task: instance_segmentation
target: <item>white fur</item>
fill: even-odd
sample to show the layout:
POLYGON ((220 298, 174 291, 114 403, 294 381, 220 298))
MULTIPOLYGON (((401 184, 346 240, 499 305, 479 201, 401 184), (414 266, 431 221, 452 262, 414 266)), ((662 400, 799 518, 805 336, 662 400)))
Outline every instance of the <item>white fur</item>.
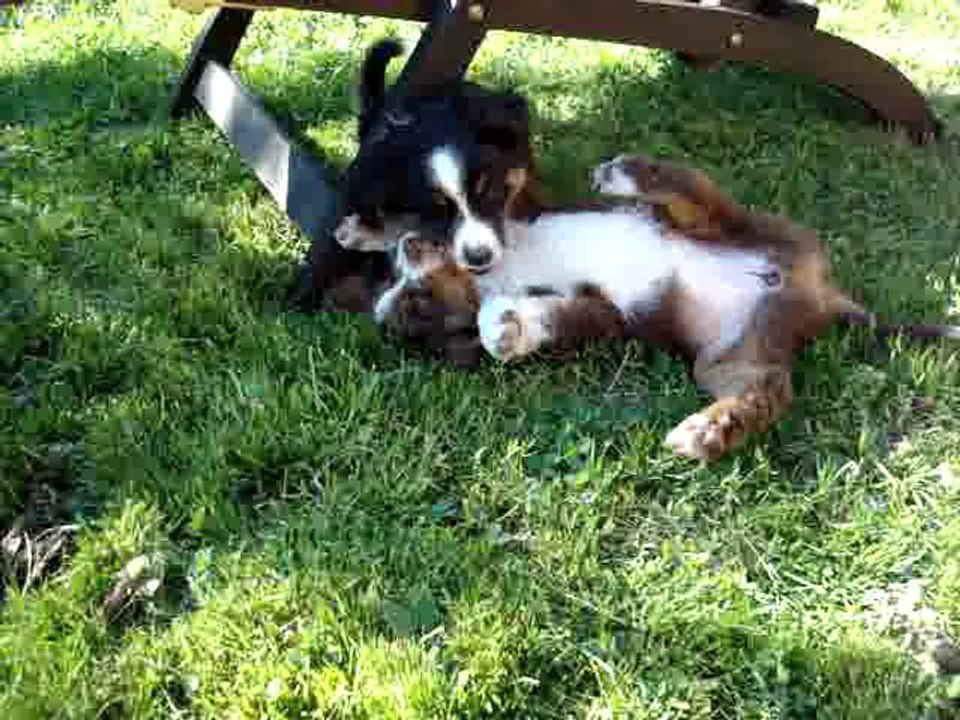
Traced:
MULTIPOLYGON (((528 297, 530 286, 550 287, 560 297, 571 298, 581 284, 596 286, 628 318, 656 311, 667 287, 676 287, 701 311, 692 320, 705 329, 710 344, 702 350, 712 354, 737 343, 762 297, 777 290, 767 286, 761 276, 777 269, 763 252, 702 244, 676 236, 643 209, 548 213, 529 223, 505 221, 502 244, 485 224, 473 217, 464 200, 462 163, 451 148, 444 148, 431 155, 430 168, 435 180, 461 208, 463 219, 455 233, 455 259, 463 265, 463 248, 485 246, 494 249, 495 257, 485 273, 474 275, 481 298, 479 322, 482 345, 495 357, 506 360, 534 351, 549 339, 549 320, 558 298, 528 297)), ((636 194, 635 182, 619 168, 619 158, 602 165, 593 175, 598 191, 636 194)), ((430 268, 400 268, 403 279, 377 302, 377 319, 385 318, 394 299, 406 281, 414 282, 430 268)), ((400 246, 401 266, 405 258, 400 246)))
POLYGON ((459 205, 465 204, 464 175, 462 160, 453 148, 449 146, 443 146, 432 151, 428 159, 428 163, 432 180, 436 187, 459 205))
POLYGON ((455 203, 461 216, 461 220, 453 233, 453 248, 456 262, 462 266, 477 270, 484 270, 500 261, 502 254, 502 245, 494 229, 474 215, 467 201, 465 186, 465 172, 462 159, 453 147, 446 146, 433 150, 428 159, 428 165, 433 184, 455 203), (474 254, 481 254, 488 257, 489 261, 481 266, 472 266, 467 259, 474 254))
POLYGON ((633 178, 621 168, 622 155, 612 160, 601 164, 592 173, 592 186, 594 191, 600 194, 622 197, 635 197, 640 194, 640 190, 633 178))
POLYGON ((578 285, 587 283, 597 286, 626 316, 641 315, 657 309, 664 290, 673 282, 700 306, 706 308, 719 325, 713 341, 718 346, 728 346, 738 340, 760 298, 771 291, 757 275, 770 271, 774 266, 763 253, 736 249, 713 247, 666 235, 667 230, 646 213, 610 211, 547 214, 530 224, 507 222, 504 257, 486 273, 475 277, 482 298, 525 295, 529 286, 547 286, 563 296, 572 297, 578 285))
MULTIPOLYGON (((772 291, 759 276, 775 268, 761 252, 708 246, 676 237, 666 237, 666 229, 645 213, 612 211, 548 214, 529 224, 507 222, 505 256, 486 273, 474 277, 482 299, 479 322, 482 345, 496 358, 509 359, 535 351, 549 338, 549 316, 558 299, 527 296, 527 289, 532 286, 550 287, 561 297, 572 298, 578 286, 587 283, 597 286, 627 317, 656 311, 665 289, 673 283, 704 309, 704 324, 715 329, 709 351, 727 348, 738 340, 762 296, 772 291)), ((435 258, 415 268, 407 261, 404 236, 398 244, 397 268, 401 279, 380 297, 374 310, 377 321, 382 323, 403 287, 416 282, 441 260, 435 258)))
POLYGON ((377 324, 382 324, 391 312, 398 296, 407 286, 408 282, 408 278, 402 278, 382 293, 375 304, 374 309, 374 319, 377 324))
MULTIPOLYGON (((532 223, 507 222, 504 257, 487 272, 473 277, 482 298, 478 321, 482 345, 496 358, 507 360, 535 351, 549 338, 551 313, 559 298, 572 298, 580 285, 589 284, 598 287, 623 314, 632 318, 657 310, 666 288, 674 284, 702 310, 701 324, 713 332, 706 353, 719 352, 738 341, 763 295, 777 291, 766 286, 761 276, 776 268, 762 252, 705 245, 674 236, 647 213, 614 211, 544 214, 532 223), (527 290, 532 286, 550 287, 557 295, 547 297, 529 297, 527 290)), ((404 236, 398 246, 396 263, 400 279, 378 299, 374 312, 378 322, 384 321, 401 289, 416 282, 443 260, 437 256, 414 268, 407 260, 404 236)))
POLYGON ((504 362, 531 354, 539 349, 550 340, 550 316, 556 305, 556 300, 551 298, 524 296, 497 296, 490 299, 485 299, 481 306, 477 320, 481 344, 492 357, 504 362))

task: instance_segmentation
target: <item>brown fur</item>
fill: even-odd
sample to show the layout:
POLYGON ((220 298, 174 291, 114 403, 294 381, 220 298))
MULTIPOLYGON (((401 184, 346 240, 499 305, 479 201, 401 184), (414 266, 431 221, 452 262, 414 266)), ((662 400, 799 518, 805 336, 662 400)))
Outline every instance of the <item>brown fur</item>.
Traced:
MULTIPOLYGON (((668 232, 700 242, 763 251, 779 269, 779 276, 769 279, 779 289, 766 295, 753 310, 752 320, 737 344, 711 356, 705 351, 719 324, 711 309, 698 306, 678 287, 670 288, 661 299, 659 310, 641 317, 625 317, 597 288, 585 287, 571 299, 559 298, 549 317, 552 346, 566 350, 595 337, 639 337, 654 345, 674 350, 692 362, 693 378, 714 399, 710 405, 684 420, 665 440, 677 453, 709 461, 736 449, 751 435, 766 431, 788 410, 793 398, 791 375, 795 352, 838 319, 869 324, 873 317, 833 285, 825 253, 813 232, 782 217, 749 211, 719 189, 702 171, 635 155, 620 160, 620 167, 634 178, 641 192, 635 200, 653 208, 668 232)), ((443 344, 442 317, 470 315, 479 305, 470 275, 442 266, 424 278, 423 293, 414 304, 401 303, 390 327, 402 336, 425 321, 431 329, 432 342, 443 344)), ((506 217, 520 217, 545 211, 546 206, 520 182, 504 207, 506 217)), ((912 329, 917 337, 942 337, 944 328, 912 329)), ((550 298, 551 288, 531 288, 529 294, 550 298)), ((590 207, 604 206, 604 201, 590 203, 590 207)))
MULTIPOLYGON (((479 306, 479 297, 468 271, 450 262, 428 275, 419 287, 406 289, 398 299, 396 309, 386 318, 385 327, 390 334, 462 368, 474 368, 480 363, 483 353, 476 331, 476 317, 479 306)), ((414 253, 423 252, 418 246, 411 244, 414 253)))

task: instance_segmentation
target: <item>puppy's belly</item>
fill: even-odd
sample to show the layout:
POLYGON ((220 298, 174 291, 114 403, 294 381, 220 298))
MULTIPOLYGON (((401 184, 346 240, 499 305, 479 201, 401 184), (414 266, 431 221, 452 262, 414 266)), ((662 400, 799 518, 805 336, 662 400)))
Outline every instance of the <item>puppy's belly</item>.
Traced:
POLYGON ((669 334, 695 348, 728 347, 739 340, 764 296, 774 290, 768 279, 779 277, 776 266, 762 253, 695 242, 667 233, 655 220, 641 213, 617 211, 556 214, 527 225, 516 224, 508 227, 509 239, 506 255, 494 270, 476 280, 483 296, 524 294, 531 287, 547 288, 570 299, 583 285, 593 286, 635 324, 648 318, 669 325, 669 334))
POLYGON ((532 287, 547 288, 560 295, 572 297, 580 286, 587 285, 601 289, 604 295, 623 312, 642 303, 654 304, 673 274, 675 263, 670 241, 665 238, 660 227, 650 218, 637 213, 613 211, 560 213, 544 216, 531 223, 508 223, 506 248, 503 257, 491 272, 479 278, 478 283, 485 294, 522 294, 532 287))
POLYGON ((720 297, 709 297, 699 293, 695 290, 677 285, 663 299, 665 307, 652 313, 634 315, 633 325, 643 334, 643 324, 648 318, 657 321, 659 332, 672 342, 697 355, 704 353, 712 355, 734 346, 743 336, 753 317, 762 296, 720 297))
POLYGON ((766 296, 780 289, 780 272, 768 259, 760 254, 738 250, 716 250, 691 243, 697 252, 685 254, 685 260, 678 263, 676 279, 676 314, 678 329, 692 346, 702 349, 719 351, 733 345, 739 341, 766 296))

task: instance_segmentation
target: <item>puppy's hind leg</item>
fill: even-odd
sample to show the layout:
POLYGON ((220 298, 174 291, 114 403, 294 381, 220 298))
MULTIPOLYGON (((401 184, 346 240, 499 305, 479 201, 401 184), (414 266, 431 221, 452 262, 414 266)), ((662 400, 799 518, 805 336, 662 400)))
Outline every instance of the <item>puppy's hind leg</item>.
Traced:
POLYGON ((750 435, 765 432, 789 409, 793 398, 790 367, 748 360, 737 359, 711 363, 697 363, 693 369, 696 382, 716 398, 712 404, 686 418, 665 437, 665 444, 678 454, 704 461, 712 461, 730 452, 743 444, 750 435))

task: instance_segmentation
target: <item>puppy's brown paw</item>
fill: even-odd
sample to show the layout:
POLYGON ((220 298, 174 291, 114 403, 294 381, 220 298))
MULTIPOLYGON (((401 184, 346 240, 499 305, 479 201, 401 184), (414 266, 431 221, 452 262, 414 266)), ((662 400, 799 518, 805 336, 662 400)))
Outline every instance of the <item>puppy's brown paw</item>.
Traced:
POLYGON ((445 321, 444 308, 426 288, 404 288, 395 300, 392 312, 385 317, 384 323, 390 332, 396 336, 410 339, 427 337, 436 335, 443 331, 445 321))
POLYGON ((731 451, 741 438, 741 425, 730 408, 713 406, 703 411, 691 415, 684 420, 665 437, 664 444, 677 454, 706 462, 714 460, 731 451))

